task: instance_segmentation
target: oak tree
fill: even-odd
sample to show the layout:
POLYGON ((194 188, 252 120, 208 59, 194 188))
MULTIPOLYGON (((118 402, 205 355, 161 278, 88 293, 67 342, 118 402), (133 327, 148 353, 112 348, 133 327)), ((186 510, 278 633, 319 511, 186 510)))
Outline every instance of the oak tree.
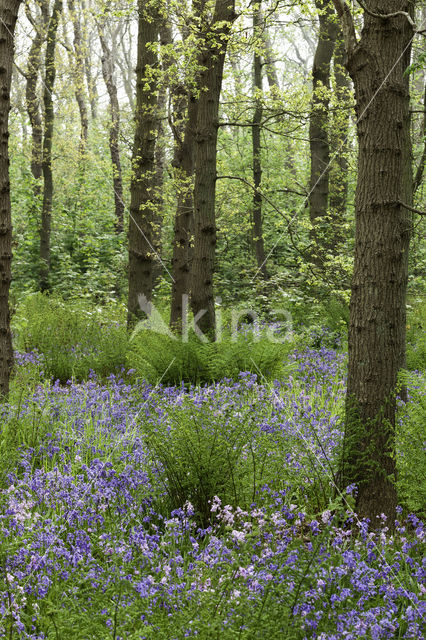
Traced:
POLYGON ((410 63, 410 53, 413 34, 413 3, 409 0, 369 0, 365 4, 363 29, 359 38, 356 33, 353 15, 344 0, 333 0, 343 28, 348 59, 347 67, 354 84, 356 104, 358 150, 358 176, 355 207, 356 222, 354 268, 351 288, 348 374, 342 484, 356 483, 358 487, 356 508, 359 515, 368 517, 375 522, 375 516, 383 511, 393 523, 397 501, 396 486, 395 426, 398 389, 398 374, 405 363, 406 296, 408 272, 408 255, 412 222, 409 208, 412 204, 413 186, 411 163, 409 92, 409 76, 405 73, 410 63))

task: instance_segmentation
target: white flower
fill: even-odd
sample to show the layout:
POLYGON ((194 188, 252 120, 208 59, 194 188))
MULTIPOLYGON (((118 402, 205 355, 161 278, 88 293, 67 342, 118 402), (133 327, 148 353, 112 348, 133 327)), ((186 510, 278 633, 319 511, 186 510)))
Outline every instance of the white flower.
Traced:
POLYGON ((325 510, 322 514, 321 518, 323 523, 326 524, 330 521, 332 515, 330 510, 325 510))
POLYGON ((239 542, 244 542, 245 540, 245 532, 241 531, 233 530, 232 533, 233 538, 239 542))
POLYGON ((219 509, 221 505, 221 501, 219 497, 218 496, 214 496, 213 501, 212 500, 211 512, 215 512, 219 509))

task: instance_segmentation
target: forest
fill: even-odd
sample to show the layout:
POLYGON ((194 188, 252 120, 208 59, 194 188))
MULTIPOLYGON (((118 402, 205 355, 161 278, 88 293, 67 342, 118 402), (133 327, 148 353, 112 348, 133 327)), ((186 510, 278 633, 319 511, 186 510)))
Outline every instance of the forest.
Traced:
POLYGON ((0 638, 38 640, 255 640, 421 639, 426 634, 426 568, 424 558, 426 503, 426 256, 424 220, 426 213, 426 0, 0 0, 0 638))

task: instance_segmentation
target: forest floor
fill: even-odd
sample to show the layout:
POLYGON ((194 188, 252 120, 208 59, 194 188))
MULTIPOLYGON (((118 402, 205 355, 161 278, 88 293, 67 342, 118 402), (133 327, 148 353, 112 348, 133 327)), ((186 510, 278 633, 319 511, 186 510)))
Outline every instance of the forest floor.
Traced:
POLYGON ((425 376, 415 371, 410 378, 411 400, 400 408, 398 439, 400 509, 394 532, 382 516, 373 528, 353 512, 355 487, 348 487, 345 495, 335 495, 334 476, 342 439, 346 354, 326 347, 294 351, 289 356, 289 376, 267 383, 248 371, 236 378, 202 386, 154 386, 123 373, 102 380, 94 375, 85 381, 62 385, 42 379, 40 358, 30 353, 17 355, 18 369, 32 389, 15 392, 9 405, 2 405, 3 486, 0 496, 0 637, 42 639, 122 639, 241 638, 288 639, 423 638, 424 628, 426 577, 423 554, 425 531, 420 517, 425 488, 422 479, 423 436, 417 398, 425 395, 425 376))

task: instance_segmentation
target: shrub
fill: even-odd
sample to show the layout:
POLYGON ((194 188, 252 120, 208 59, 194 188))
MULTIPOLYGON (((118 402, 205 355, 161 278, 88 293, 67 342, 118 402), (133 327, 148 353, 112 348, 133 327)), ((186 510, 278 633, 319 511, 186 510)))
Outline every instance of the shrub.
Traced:
POLYGON ((91 371, 101 376, 105 376, 124 366, 126 361, 127 335, 122 312, 118 307, 112 310, 91 308, 81 301, 64 301, 39 294, 35 294, 28 297, 21 306, 13 321, 13 326, 17 347, 24 351, 37 350, 43 357, 45 375, 64 382, 72 378, 85 380, 91 371))
POLYGON ((410 511, 426 514, 426 485, 425 481, 426 475, 425 436, 424 426, 426 411, 426 376, 417 373, 405 371, 401 375, 401 380, 407 387, 409 398, 408 404, 401 403, 397 425, 398 494, 403 505, 410 511))
POLYGON ((423 300, 419 300, 408 306, 407 321, 407 368, 411 370, 417 370, 424 371, 426 368, 426 307, 423 300))
MULTIPOLYGON (((3 405, 2 409, 3 413, 1 421, 0 434, 0 489, 8 486, 8 479, 11 474, 16 475, 19 468, 20 461, 23 453, 29 451, 37 451, 41 446, 51 435, 52 426, 48 416, 36 402, 30 402, 25 401, 25 409, 21 412, 21 404, 13 409, 3 405)), ((33 460, 33 466, 37 465, 38 461, 36 456, 33 460)))
POLYGON ((238 412, 235 400, 230 394, 228 403, 223 400, 228 388, 219 384, 215 389, 209 388, 176 398, 176 408, 172 407, 155 422, 147 421, 141 428, 152 456, 155 479, 159 478, 165 492, 160 507, 166 515, 188 502, 192 504, 198 524, 202 527, 208 527, 211 516, 211 502, 215 496, 220 496, 224 504, 249 505, 255 498, 256 488, 261 480, 264 464, 259 460, 267 454, 263 451, 253 451, 253 441, 258 429, 249 401, 255 402, 255 395, 250 391, 251 383, 240 387, 241 398, 246 396, 247 402, 238 412))
POLYGON ((287 356, 294 347, 294 342, 275 343, 270 340, 264 331, 255 337, 250 331, 240 332, 234 340, 228 332, 221 341, 210 343, 202 343, 194 333, 190 334, 186 343, 174 337, 158 333, 149 329, 142 329, 130 341, 127 363, 130 368, 135 370, 136 375, 156 383, 160 381, 166 385, 174 385, 182 382, 196 384, 208 383, 226 378, 236 380, 240 372, 245 371, 256 373, 260 378, 272 379, 282 377, 290 365, 287 361, 287 356))

